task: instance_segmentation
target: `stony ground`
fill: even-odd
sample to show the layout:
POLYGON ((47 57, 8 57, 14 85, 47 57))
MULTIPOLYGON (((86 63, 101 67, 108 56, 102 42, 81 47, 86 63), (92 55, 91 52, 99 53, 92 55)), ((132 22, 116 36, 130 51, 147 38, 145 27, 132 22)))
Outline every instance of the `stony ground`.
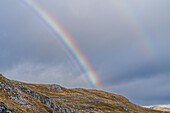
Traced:
POLYGON ((160 111, 158 111, 140 107, 128 101, 125 97, 118 95, 110 93, 104 91, 87 89, 82 89, 78 88, 74 89, 67 89, 58 85, 54 84, 49 85, 35 84, 29 84, 21 82, 9 80, 0 74, 0 96, 1 94, 0 101, 0 113, 54 113, 106 113, 163 113, 160 111))

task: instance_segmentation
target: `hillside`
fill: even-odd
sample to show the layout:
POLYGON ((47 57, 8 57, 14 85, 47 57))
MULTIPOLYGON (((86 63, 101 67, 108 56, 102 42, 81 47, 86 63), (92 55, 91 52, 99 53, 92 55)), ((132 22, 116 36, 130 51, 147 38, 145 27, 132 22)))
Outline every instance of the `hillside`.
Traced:
POLYGON ((122 96, 110 93, 104 91, 87 89, 82 89, 78 88, 74 89, 68 89, 55 84, 48 85, 38 84, 30 84, 16 81, 10 80, 6 78, 0 74, 0 96, 1 94, 0 101, 0 113, 19 113, 17 112, 23 113, 27 112, 32 113, 85 113, 83 112, 92 113, 145 113, 161 113, 161 111, 151 110, 152 109, 143 108, 134 104, 133 104, 124 97, 122 96))

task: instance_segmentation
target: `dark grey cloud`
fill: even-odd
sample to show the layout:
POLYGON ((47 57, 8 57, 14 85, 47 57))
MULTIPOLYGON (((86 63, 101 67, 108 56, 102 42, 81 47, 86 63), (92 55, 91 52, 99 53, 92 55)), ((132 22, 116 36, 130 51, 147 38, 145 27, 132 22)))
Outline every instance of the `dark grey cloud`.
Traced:
POLYGON ((168 89, 169 89, 169 82, 170 78, 169 75, 161 74, 163 75, 159 74, 161 75, 157 75, 146 78, 138 79, 134 79, 127 82, 122 83, 118 85, 115 85, 108 87, 110 90, 117 92, 115 93, 121 93, 126 96, 129 95, 130 100, 138 104, 149 105, 156 105, 157 103, 162 104, 169 104, 170 99, 169 97, 169 93, 170 93, 168 89))
MULTIPOLYGON (((167 0, 137 0, 106 0, 86 0, 82 1, 78 0, 66 0, 62 1, 58 0, 51 0, 47 2, 46 0, 37 0, 37 3, 51 15, 56 20, 75 42, 88 59, 91 64, 99 75, 98 75, 103 85, 103 89, 108 91, 125 95, 137 104, 147 105, 152 104, 168 104, 170 98, 168 88, 170 85, 169 81, 170 54, 169 50, 170 46, 170 30, 169 1, 167 0)), ((36 83, 56 83, 68 87, 79 87, 90 88, 87 82, 83 77, 83 75, 69 58, 65 52, 62 46, 57 39, 39 17, 28 7, 19 0, 10 1, 6 0, 2 0, 0 6, 0 65, 0 72, 12 79, 36 83)))

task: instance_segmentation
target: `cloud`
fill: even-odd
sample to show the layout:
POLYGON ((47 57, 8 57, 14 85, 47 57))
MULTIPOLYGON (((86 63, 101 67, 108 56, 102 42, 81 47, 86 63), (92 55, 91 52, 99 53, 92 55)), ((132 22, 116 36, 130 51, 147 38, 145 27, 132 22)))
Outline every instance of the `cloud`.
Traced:
POLYGON ((122 94, 127 96, 128 94, 128 98, 132 100, 133 102, 137 103, 141 103, 143 105, 148 105, 160 103, 161 104, 168 104, 170 99, 169 97, 170 91, 168 90, 170 86, 169 82, 170 78, 169 75, 159 74, 161 75, 157 75, 146 78, 140 79, 136 79, 130 80, 127 82, 122 83, 113 85, 107 87, 108 89, 113 91, 114 92, 122 94))
MULTIPOLYGON (((78 46, 82 53, 84 53, 87 58, 94 69, 98 73, 104 87, 104 90, 120 93, 128 97, 137 103, 142 104, 166 104, 170 98, 168 88, 170 84, 168 82, 170 73, 169 69, 170 65, 170 54, 169 50, 170 46, 169 32, 170 26, 169 22, 170 18, 169 13, 169 1, 148 0, 106 0, 87 0, 83 1, 77 0, 67 0, 63 1, 59 0, 52 0, 47 2, 46 0, 38 0, 37 3, 53 17, 70 36, 78 46)), ((2 1, 0 5, 0 26, 0 72, 5 74, 9 78, 28 82, 39 83, 56 83, 68 87, 84 87, 89 88, 88 84, 84 80, 83 76, 79 71, 77 67, 73 65, 71 60, 69 59, 62 46, 57 39, 57 38, 35 13, 28 7, 19 1, 2 1)))
POLYGON ((6 77, 11 79, 14 80, 22 81, 30 83, 35 83, 52 84, 58 84, 64 86, 68 88, 86 87, 89 87, 89 84, 85 80, 83 75, 75 71, 74 69, 70 70, 71 68, 68 71, 68 65, 62 64, 55 66, 48 66, 48 67, 44 65, 35 63, 25 62, 25 63, 20 64, 15 66, 3 73, 6 77))

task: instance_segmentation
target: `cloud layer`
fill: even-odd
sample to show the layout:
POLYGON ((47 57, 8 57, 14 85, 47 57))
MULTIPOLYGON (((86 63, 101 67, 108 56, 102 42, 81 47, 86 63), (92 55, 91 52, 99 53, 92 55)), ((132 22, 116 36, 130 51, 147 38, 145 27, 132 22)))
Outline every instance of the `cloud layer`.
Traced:
MULTIPOLYGON (((166 0, 162 1, 158 0, 117 0, 119 1, 113 0, 87 0, 83 1, 77 0, 66 0, 62 1, 58 0, 52 0, 47 2, 46 0, 37 0, 37 3, 53 17, 71 37, 85 55, 93 67, 99 75, 97 76, 101 79, 103 86, 103 90, 125 95, 131 100, 137 104, 145 105, 162 104, 169 104, 170 99, 168 87, 170 87, 170 83, 168 82, 170 79, 170 54, 169 50, 170 46, 170 33, 169 31, 170 27, 169 4, 170 1, 166 0)), ((1 1, 0 8, 0 53, 0 72, 6 76, 12 79, 36 83, 56 83, 68 87, 79 87, 90 88, 88 83, 84 79, 82 74, 69 58, 65 52, 64 49, 57 39, 39 17, 28 7, 19 0, 12 1, 1 1)))

